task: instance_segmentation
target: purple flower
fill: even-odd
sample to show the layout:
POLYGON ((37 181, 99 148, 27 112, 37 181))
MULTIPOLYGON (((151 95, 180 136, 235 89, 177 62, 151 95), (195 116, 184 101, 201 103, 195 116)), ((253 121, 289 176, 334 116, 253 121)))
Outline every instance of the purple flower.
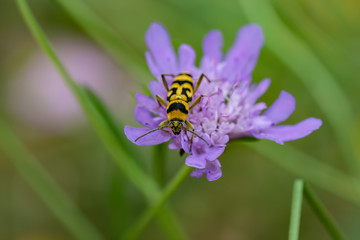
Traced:
MULTIPOLYGON (((218 158, 223 152, 228 140, 249 136, 261 139, 265 138, 281 144, 304 137, 320 127, 322 123, 321 119, 309 118, 294 125, 278 125, 289 117, 295 109, 295 98, 289 93, 282 91, 279 97, 268 109, 265 103, 256 101, 265 93, 270 84, 270 79, 265 79, 258 84, 251 83, 251 74, 254 68, 264 41, 263 34, 260 26, 253 24, 247 25, 239 30, 235 42, 230 50, 224 55, 222 51, 223 42, 221 33, 217 31, 212 31, 205 36, 203 43, 203 55, 199 68, 195 66, 195 51, 188 45, 184 44, 179 47, 177 56, 174 50, 169 36, 165 28, 161 24, 154 22, 146 33, 146 42, 149 50, 145 55, 150 70, 157 79, 149 83, 149 88, 153 96, 149 97, 139 93, 135 96, 138 104, 135 110, 135 119, 146 128, 125 127, 125 133, 129 140, 139 145, 153 145, 172 140, 169 144, 169 148, 178 150, 182 149, 189 154, 185 162, 189 166, 197 168, 190 175, 198 178, 205 174, 208 180, 212 181, 222 177, 221 166, 218 158), (190 150, 190 144, 191 134, 184 131, 179 135, 174 135, 169 128, 167 131, 159 130, 144 136, 135 142, 136 138, 149 131, 158 127, 159 123, 167 119, 165 107, 158 104, 154 95, 159 95, 166 100, 167 93, 161 81, 161 74, 172 74, 176 75, 184 71, 191 73, 195 82, 203 72, 211 81, 204 80, 195 94, 194 99, 202 94, 207 95, 190 111, 187 119, 194 125, 195 132, 205 139, 207 143, 195 136, 190 150)), ((169 87, 172 80, 169 76, 167 79, 169 87)))

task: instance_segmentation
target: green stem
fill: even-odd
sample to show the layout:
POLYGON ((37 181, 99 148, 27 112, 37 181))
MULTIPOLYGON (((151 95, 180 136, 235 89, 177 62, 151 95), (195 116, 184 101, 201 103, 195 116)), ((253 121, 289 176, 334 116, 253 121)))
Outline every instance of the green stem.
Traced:
POLYGON ((160 225, 165 233, 166 239, 173 240, 185 240, 189 239, 186 233, 179 222, 179 221, 176 216, 171 209, 171 205, 170 207, 167 203, 159 213, 157 216, 157 221, 160 225))
MULTIPOLYGON (((167 238, 174 240, 179 240, 188 239, 185 233, 174 214, 173 214, 169 205, 167 205, 161 210, 161 214, 158 214, 157 219, 165 233, 167 238)), ((165 184, 166 154, 167 144, 164 143, 159 145, 154 146, 153 153, 153 172, 154 178, 159 186, 163 186, 165 184)))
POLYGON ((183 181, 189 174, 191 172, 192 168, 185 165, 186 166, 182 167, 177 174, 169 184, 168 184, 163 193, 152 205, 149 209, 144 212, 144 213, 135 224, 132 228, 129 229, 127 233, 123 236, 122 240, 129 240, 136 239, 141 233, 156 214, 165 204, 166 202, 183 181))
POLYGON ((167 145, 165 144, 162 144, 154 146, 153 159, 153 169, 154 177, 157 182, 159 186, 163 186, 165 182, 165 178, 166 160, 166 153, 167 145))
POLYGON ((11 131, 5 123, 0 118, 0 147, 9 160, 13 163, 17 170, 32 188, 44 202, 58 219, 66 226, 73 235, 75 239, 84 240, 99 240, 103 239, 101 235, 88 219, 86 218, 66 195, 51 177, 28 151, 11 131))
POLYGON ((330 235, 334 240, 344 240, 343 234, 342 234, 334 220, 317 197, 309 188, 302 179, 297 179, 294 183, 293 192, 291 212, 289 232, 289 240, 298 240, 299 234, 301 214, 302 201, 303 195, 309 204, 313 211, 326 229, 330 235))
POLYGON ((339 229, 337 225, 334 220, 329 213, 322 205, 323 205, 316 196, 309 188, 305 183, 304 188, 304 196, 307 201, 314 212, 332 237, 333 239, 338 240, 344 240, 345 238, 339 229))
POLYGON ((300 223, 301 217, 301 211, 303 194, 303 190, 304 184, 303 180, 298 179, 294 182, 293 191, 290 222, 289 235, 289 240, 298 240, 299 236, 300 223))

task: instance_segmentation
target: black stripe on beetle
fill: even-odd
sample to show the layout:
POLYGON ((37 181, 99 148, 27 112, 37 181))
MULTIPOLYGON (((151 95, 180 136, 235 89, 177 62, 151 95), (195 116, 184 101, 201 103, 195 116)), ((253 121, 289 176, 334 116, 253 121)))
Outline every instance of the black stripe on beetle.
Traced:
POLYGON ((192 97, 190 97, 188 96, 188 92, 190 92, 192 91, 188 88, 182 88, 182 93, 181 94, 186 96, 187 97, 187 101, 188 103, 192 101, 192 97))
POLYGON ((174 118, 170 121, 175 121, 182 122, 184 121, 178 118, 174 118))
POLYGON ((172 102, 167 110, 167 113, 169 113, 175 110, 179 110, 181 112, 185 114, 188 114, 188 111, 183 103, 178 102, 174 102, 173 104, 172 102))
POLYGON ((167 101, 170 102, 170 98, 174 95, 176 95, 177 88, 171 88, 169 92, 170 94, 169 96, 168 94, 167 101))
POLYGON ((176 83, 180 85, 180 86, 186 83, 190 84, 193 88, 193 83, 191 81, 185 80, 176 80, 172 83, 175 84, 176 83))

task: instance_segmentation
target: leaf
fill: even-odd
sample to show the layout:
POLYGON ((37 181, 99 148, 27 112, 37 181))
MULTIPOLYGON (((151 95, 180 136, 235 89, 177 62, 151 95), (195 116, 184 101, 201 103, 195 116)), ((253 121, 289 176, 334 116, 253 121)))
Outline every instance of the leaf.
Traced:
POLYGON ((146 175, 129 155, 119 141, 118 131, 113 131, 114 127, 108 115, 104 115, 104 111, 101 110, 99 102, 96 101, 94 95, 90 94, 88 90, 86 90, 80 86, 79 87, 75 81, 74 82, 56 55, 46 37, 33 16, 25 0, 17 0, 17 2, 25 19, 25 20, 39 44, 50 59, 76 98, 83 110, 89 120, 105 146, 114 158, 116 163, 136 186, 150 199, 154 199, 159 193, 159 190, 153 180, 146 175))

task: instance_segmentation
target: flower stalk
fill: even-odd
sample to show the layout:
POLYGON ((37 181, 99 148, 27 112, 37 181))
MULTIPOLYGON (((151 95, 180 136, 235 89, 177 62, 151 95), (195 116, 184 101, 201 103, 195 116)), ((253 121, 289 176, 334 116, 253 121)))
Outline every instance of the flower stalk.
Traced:
POLYGON ((141 216, 138 220, 123 236, 122 240, 132 240, 137 239, 142 232, 151 220, 161 209, 165 204, 170 197, 181 184, 189 174, 192 169, 185 165, 178 172, 173 179, 172 179, 163 192, 163 193, 141 216))
POLYGON ((155 181, 157 182, 159 186, 163 186, 165 184, 166 172, 166 146, 165 144, 161 144, 153 147, 153 173, 155 181))

